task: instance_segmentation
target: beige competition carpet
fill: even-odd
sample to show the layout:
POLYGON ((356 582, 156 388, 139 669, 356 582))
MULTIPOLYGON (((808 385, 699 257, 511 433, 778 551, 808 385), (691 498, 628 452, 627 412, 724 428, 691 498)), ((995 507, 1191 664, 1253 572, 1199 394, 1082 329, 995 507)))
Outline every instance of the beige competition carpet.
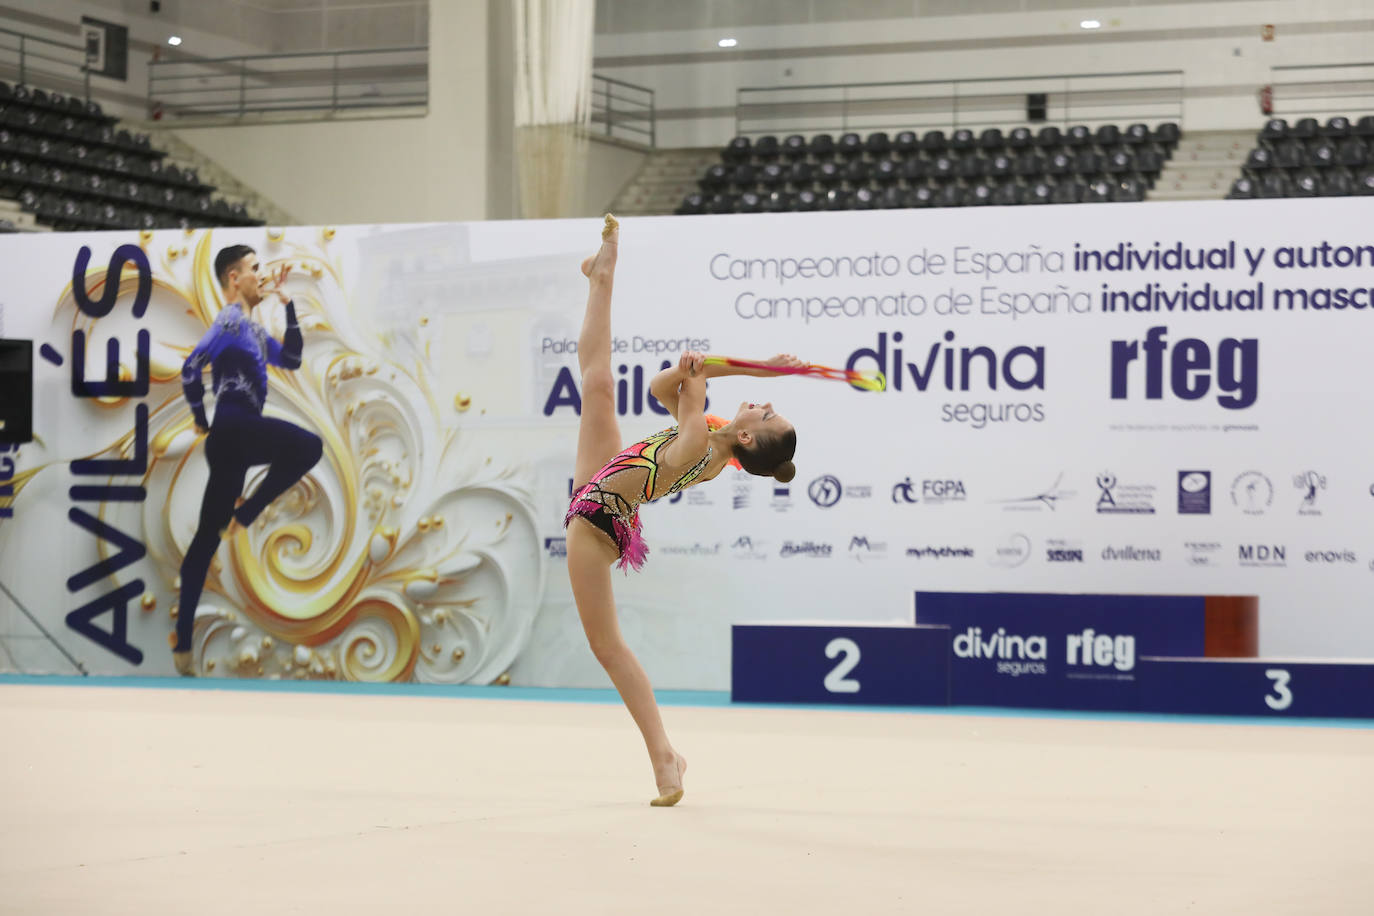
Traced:
POLYGON ((670 733, 689 761, 686 798, 676 809, 649 808, 655 787, 637 733, 622 707, 589 703, 178 689, 0 685, 0 914, 532 913, 536 914, 1071 913, 1374 914, 1374 729, 726 707, 664 707, 670 733))

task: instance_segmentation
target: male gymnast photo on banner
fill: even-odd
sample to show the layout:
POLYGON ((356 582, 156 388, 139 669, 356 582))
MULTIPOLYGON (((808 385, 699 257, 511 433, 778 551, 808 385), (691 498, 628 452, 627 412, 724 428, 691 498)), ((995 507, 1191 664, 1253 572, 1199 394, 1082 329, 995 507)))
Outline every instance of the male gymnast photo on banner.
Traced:
POLYGON ((180 567, 181 590, 172 660, 182 676, 193 676, 192 645, 194 619, 207 572, 219 543, 230 536, 235 524, 247 528, 271 502, 303 477, 320 460, 323 442, 317 435, 283 420, 262 416, 267 392, 267 366, 296 370, 301 364, 303 341, 293 302, 283 289, 291 266, 283 265, 275 277, 266 276, 253 248, 235 244, 219 251, 214 267, 226 304, 182 366, 182 386, 199 432, 205 436, 205 455, 210 469, 196 532, 180 567), (253 316, 254 309, 264 300, 264 293, 274 294, 285 307, 287 324, 283 340, 277 342, 253 316), (268 464, 268 471, 252 496, 240 501, 248 468, 268 464), (206 418, 202 374, 208 363, 211 369, 215 404, 213 423, 206 418))

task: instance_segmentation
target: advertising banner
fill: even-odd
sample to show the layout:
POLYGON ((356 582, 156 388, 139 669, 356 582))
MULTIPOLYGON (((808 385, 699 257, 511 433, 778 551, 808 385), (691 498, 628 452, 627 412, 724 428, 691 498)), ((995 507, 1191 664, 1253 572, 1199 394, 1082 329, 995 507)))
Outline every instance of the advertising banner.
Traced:
MULTIPOLYGON (((641 510, 649 556, 643 572, 614 578, 620 627, 659 688, 724 689, 729 686, 731 625, 801 620, 841 624, 912 622, 914 591, 1259 596, 1261 656, 1374 656, 1374 436, 1363 409, 1374 323, 1374 252, 1361 199, 1320 199, 635 219, 623 224, 613 306, 613 363, 624 444, 673 425, 647 383, 687 348, 755 360, 786 352, 828 366, 882 370, 889 384, 881 393, 811 378, 713 378, 706 409, 729 420, 742 402, 768 401, 797 428, 796 478, 786 484, 734 470, 641 510)), ((581 403, 577 345, 587 285, 577 266, 599 243, 599 221, 569 221, 20 235, 0 239, 0 337, 34 341, 34 441, 0 450, 0 669, 170 675, 183 565, 206 503, 210 465, 181 381, 184 365, 227 307, 212 265, 225 246, 250 245, 267 274, 285 267, 302 345, 298 368, 267 360, 263 415, 318 438, 319 458, 254 520, 215 543, 194 623, 193 662, 199 675, 604 686, 607 680, 587 648, 566 576, 564 528, 581 403)), ((284 303, 272 296, 244 317, 280 345, 290 330, 284 303)), ((228 389, 204 372, 205 409, 213 422, 228 389)), ((268 483, 266 465, 245 472, 240 499, 268 483)), ((280 444, 264 433, 234 447, 280 444)))

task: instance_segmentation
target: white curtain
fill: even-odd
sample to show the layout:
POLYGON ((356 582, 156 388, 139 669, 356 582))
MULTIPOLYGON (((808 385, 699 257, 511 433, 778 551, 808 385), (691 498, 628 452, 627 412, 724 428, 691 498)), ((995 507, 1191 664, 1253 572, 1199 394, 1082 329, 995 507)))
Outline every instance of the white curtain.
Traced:
POLYGON ((522 216, 526 218, 554 218, 581 215, 586 186, 595 0, 511 0, 515 5, 515 115, 517 162, 522 216))

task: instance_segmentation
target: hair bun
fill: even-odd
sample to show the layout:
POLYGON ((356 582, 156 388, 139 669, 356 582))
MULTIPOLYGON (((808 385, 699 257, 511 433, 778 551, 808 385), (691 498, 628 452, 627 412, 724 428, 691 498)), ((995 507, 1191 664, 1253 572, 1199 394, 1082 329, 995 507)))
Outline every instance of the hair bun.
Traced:
POLYGON ((795 464, 791 461, 785 461, 774 470, 773 477, 780 482, 785 483, 790 481, 794 478, 796 471, 795 464))

